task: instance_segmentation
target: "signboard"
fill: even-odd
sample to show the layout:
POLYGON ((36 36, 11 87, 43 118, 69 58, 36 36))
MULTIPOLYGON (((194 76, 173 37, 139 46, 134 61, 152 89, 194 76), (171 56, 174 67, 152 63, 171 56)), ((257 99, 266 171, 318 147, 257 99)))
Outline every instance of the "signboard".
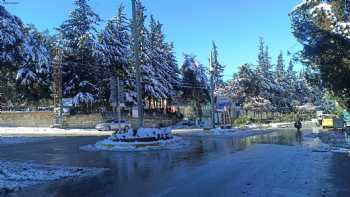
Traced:
POLYGON ((134 118, 138 118, 138 108, 135 106, 133 106, 132 109, 132 117, 134 118))
POLYGON ((116 77, 111 77, 110 82, 110 100, 111 104, 113 107, 117 107, 118 103, 124 103, 126 99, 126 95, 124 89, 124 84, 120 82, 116 77), (119 82, 119 85, 118 83, 119 82))

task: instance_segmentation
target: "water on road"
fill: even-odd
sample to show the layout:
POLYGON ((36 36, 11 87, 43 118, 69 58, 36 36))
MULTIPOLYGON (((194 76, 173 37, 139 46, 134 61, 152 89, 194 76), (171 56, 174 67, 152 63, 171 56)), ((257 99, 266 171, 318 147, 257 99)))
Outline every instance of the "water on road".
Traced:
POLYGON ((84 145, 92 144, 103 138, 100 137, 62 137, 43 142, 16 145, 0 146, 0 160, 33 162, 42 164, 72 166, 108 168, 109 170, 99 176, 79 179, 73 179, 63 180, 48 184, 39 185, 24 189, 12 196, 111 196, 350 196, 350 173, 342 172, 349 167, 350 162, 348 156, 325 153, 313 153, 300 147, 300 139, 295 131, 283 131, 260 136, 240 138, 202 138, 184 137, 192 145, 181 150, 172 150, 134 153, 116 152, 88 152, 78 148, 84 145))

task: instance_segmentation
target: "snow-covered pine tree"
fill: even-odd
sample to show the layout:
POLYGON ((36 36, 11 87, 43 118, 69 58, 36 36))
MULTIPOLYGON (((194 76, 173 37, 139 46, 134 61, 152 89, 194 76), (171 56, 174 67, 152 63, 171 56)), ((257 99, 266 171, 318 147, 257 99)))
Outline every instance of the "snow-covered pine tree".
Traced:
POLYGON ((191 55, 184 54, 185 59, 181 69, 182 75, 183 77, 181 86, 182 86, 183 95, 184 99, 194 102, 194 110, 198 118, 201 119, 203 115, 201 104, 205 103, 209 101, 208 79, 205 73, 205 69, 203 65, 198 62, 195 58, 195 56, 191 55))
POLYGON ((349 4, 348 0, 311 0, 307 0, 297 5, 290 14, 292 23, 293 33, 296 38, 304 47, 301 56, 304 61, 303 62, 319 73, 322 79, 322 84, 328 89, 330 89, 343 105, 350 108, 350 100, 348 99, 350 96, 350 65, 350 57, 348 52, 350 48, 349 42, 350 38, 349 8, 349 4))
POLYGON ((177 91, 179 90, 179 86, 181 82, 180 75, 180 71, 176 58, 175 54, 174 47, 173 43, 165 43, 165 49, 167 58, 166 59, 168 70, 170 74, 168 80, 172 85, 173 86, 175 91, 177 91))
POLYGON ((289 102, 290 102, 292 107, 294 107, 295 103, 299 103, 296 101, 299 99, 296 92, 297 88, 296 89, 297 79, 297 73, 294 69, 294 64, 292 60, 290 60, 288 67, 286 71, 286 77, 287 89, 289 102))
POLYGON ((296 72, 294 70, 294 64, 292 60, 290 60, 286 73, 286 78, 287 76, 288 81, 292 82, 295 81, 296 77, 296 72))
POLYGON ((104 69, 103 73, 105 73, 100 80, 99 85, 102 90, 102 96, 104 99, 108 99, 110 94, 109 84, 110 77, 118 75, 128 88, 132 82, 134 78, 129 62, 131 55, 131 51, 130 47, 131 45, 130 30, 128 20, 125 13, 124 6, 120 5, 117 12, 117 15, 107 22, 105 29, 103 29, 99 36, 102 52, 104 57, 102 63, 103 65, 101 69, 104 69))
POLYGON ((0 36, 0 83, 0 87, 3 98, 8 101, 12 100, 16 98, 15 91, 16 73, 23 60, 23 54, 22 50, 25 37, 23 30, 24 25, 21 20, 17 17, 10 14, 4 7, 0 5, 0 21, 1 19, 0 28, 1 29, 0 36))
POLYGON ((256 74, 252 67, 254 67, 252 65, 248 64, 244 64, 239 67, 239 69, 238 73, 234 75, 232 80, 227 83, 226 90, 226 95, 239 101, 239 104, 243 105, 244 102, 248 102, 250 98, 254 97, 254 96, 258 95, 257 79, 256 74))
POLYGON ((2 6, 0 6, 0 17, 1 21, 0 26, 1 31, 0 42, 0 84, 1 92, 7 101, 11 101, 13 103, 27 101, 35 101, 49 96, 50 59, 50 55, 42 35, 32 26, 27 26, 17 17, 12 15, 2 6))
POLYGON ((162 31, 162 25, 151 16, 150 18, 150 22, 148 34, 148 50, 151 63, 155 71, 155 78, 159 81, 161 89, 157 88, 159 92, 158 93, 162 99, 169 99, 175 96, 175 89, 171 81, 171 76, 173 71, 171 67, 170 68, 167 61, 168 55, 166 49, 165 37, 162 31))
POLYGON ((283 54, 282 50, 278 56, 275 71, 275 75, 274 77, 275 83, 274 96, 271 101, 275 108, 278 112, 289 112, 293 110, 292 107, 292 92, 290 92, 289 87, 289 83, 287 77, 283 55, 283 54))
POLYGON ((269 76, 267 75, 271 74, 272 66, 271 62, 271 58, 269 54, 269 47, 266 43, 265 47, 264 56, 264 64, 263 68, 264 68, 266 76, 269 76))
MULTIPOLYGON (((152 64, 152 59, 151 61, 152 56, 151 45, 149 37, 149 33, 145 26, 146 15, 145 14, 145 8, 139 0, 136 1, 137 7, 136 5, 137 11, 136 9, 137 14, 138 20, 137 19, 138 24, 136 24, 139 37, 140 46, 141 46, 140 52, 141 84, 142 82, 143 97, 146 99, 160 99, 166 97, 165 91, 166 89, 160 81, 158 76, 157 76, 155 68, 152 64)), ((133 21, 130 23, 133 24, 133 21)))
MULTIPOLYGON (((256 74, 257 79, 258 95, 259 99, 256 99, 256 102, 261 101, 265 103, 268 103, 264 100, 272 101, 274 93, 278 88, 276 85, 273 74, 271 70, 272 66, 270 62, 269 50, 267 45, 264 42, 262 38, 260 38, 259 47, 257 71, 256 69, 257 76, 256 74)), ((270 106, 272 111, 274 106, 270 106)))
POLYGON ((24 53, 24 57, 23 62, 20 66, 16 76, 18 92, 20 95, 20 99, 24 101, 37 101, 43 98, 50 98, 51 75, 52 71, 51 64, 51 55, 49 49, 50 46, 48 46, 44 36, 32 25, 25 28, 24 53))
POLYGON ((281 51, 278 57, 276 66, 276 70, 275 72, 277 81, 280 82, 284 81, 285 77, 285 67, 283 55, 282 51, 281 51))
POLYGON ((264 41, 262 37, 261 36, 259 40, 258 51, 259 49, 258 53, 258 57, 257 64, 258 65, 257 70, 257 75, 263 75, 264 73, 264 69, 266 68, 265 63, 266 63, 265 60, 265 45, 264 41))
POLYGON ((99 63, 101 56, 102 56, 100 47, 96 39, 96 27, 101 19, 99 17, 88 4, 88 0, 74 0, 75 8, 70 14, 68 19, 58 28, 60 35, 60 41, 63 47, 63 51, 64 55, 63 60, 63 92, 65 97, 72 97, 75 105, 86 104, 96 102, 100 93, 97 85, 100 75, 103 75, 99 63))
POLYGON ((218 48, 215 42, 213 40, 212 46, 212 50, 211 55, 212 53, 211 61, 210 74, 212 75, 214 82, 214 88, 219 87, 222 85, 223 85, 223 74, 225 66, 220 63, 218 59, 219 54, 218 53, 218 48))

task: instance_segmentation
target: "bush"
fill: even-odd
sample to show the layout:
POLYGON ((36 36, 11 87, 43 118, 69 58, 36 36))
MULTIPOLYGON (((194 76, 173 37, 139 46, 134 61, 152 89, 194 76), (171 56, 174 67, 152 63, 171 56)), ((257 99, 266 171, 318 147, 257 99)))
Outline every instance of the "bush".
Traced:
POLYGON ((246 115, 245 116, 241 116, 237 119, 234 121, 234 125, 237 126, 239 126, 250 123, 251 121, 251 117, 246 115))
POLYGON ((296 117, 297 117, 297 114, 292 112, 293 113, 287 113, 283 114, 280 118, 279 116, 279 122, 294 122, 296 117))

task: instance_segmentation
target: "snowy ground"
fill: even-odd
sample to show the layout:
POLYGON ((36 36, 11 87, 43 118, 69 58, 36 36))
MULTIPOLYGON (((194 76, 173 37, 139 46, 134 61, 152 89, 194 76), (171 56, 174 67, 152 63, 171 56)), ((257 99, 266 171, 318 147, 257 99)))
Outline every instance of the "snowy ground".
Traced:
POLYGON ((0 127, 0 135, 21 135, 42 136, 110 136, 112 133, 112 131, 107 132, 103 132, 92 129, 64 129, 48 128, 28 127, 0 127))
POLYGON ((44 183, 52 181, 55 181, 66 178, 73 177, 94 176, 104 171, 104 169, 94 169, 66 167, 61 167, 49 166, 36 164, 13 162, 8 162, 0 161, 0 195, 15 192, 25 187, 44 183))
POLYGON ((162 190, 157 192, 155 196, 222 196, 249 197, 247 196, 276 197, 280 196, 289 197, 299 197, 308 196, 312 197, 329 196, 334 196, 334 190, 332 185, 327 182, 329 177, 328 171, 330 160, 330 153, 321 153, 308 151, 300 147, 272 145, 254 145, 246 150, 236 153, 233 156, 227 157, 210 162, 195 169, 180 173, 166 183, 167 187, 162 190), (201 188, 196 190, 192 188, 201 188))
POLYGON ((89 151, 100 151, 133 152, 142 152, 146 151, 163 150, 172 150, 184 148, 188 144, 178 137, 174 137, 174 138, 167 140, 162 140, 151 142, 117 142, 113 141, 113 138, 110 138, 100 141, 93 145, 90 145, 81 147, 81 149, 89 151))
POLYGON ((131 152, 135 151, 137 152, 142 151, 165 150, 170 150, 183 148, 187 144, 179 137, 175 137, 172 135, 171 128, 163 128, 159 129, 155 128, 140 128, 135 136, 131 129, 126 133, 118 134, 114 134, 110 137, 104 140, 100 141, 95 144, 82 147, 83 151, 84 150, 100 151, 98 150, 106 151, 127 151, 131 152))
MULTIPOLYGON (((111 169, 95 178, 69 179, 27 187, 15 194, 17 196, 104 196, 108 197, 121 196, 136 196, 142 194, 142 196, 230 196, 245 197, 252 196, 273 197, 284 196, 288 197, 307 196, 313 197, 328 196, 350 196, 350 174, 348 168, 350 160, 345 155, 319 151, 311 147, 320 148, 318 141, 312 142, 309 148, 295 143, 295 133, 291 130, 282 130, 280 132, 246 138, 218 137, 205 137, 201 138, 193 137, 183 138, 192 143, 190 147, 173 151, 152 151, 145 153, 131 153, 121 154, 113 152, 89 152, 75 149, 88 144, 92 144, 104 137, 65 137, 49 142, 31 143, 19 145, 14 149, 9 146, 0 147, 0 157, 4 160, 14 160, 19 161, 33 160, 41 163, 49 161, 50 165, 81 166, 111 169)), ((305 137, 303 141, 313 140, 305 137)))

